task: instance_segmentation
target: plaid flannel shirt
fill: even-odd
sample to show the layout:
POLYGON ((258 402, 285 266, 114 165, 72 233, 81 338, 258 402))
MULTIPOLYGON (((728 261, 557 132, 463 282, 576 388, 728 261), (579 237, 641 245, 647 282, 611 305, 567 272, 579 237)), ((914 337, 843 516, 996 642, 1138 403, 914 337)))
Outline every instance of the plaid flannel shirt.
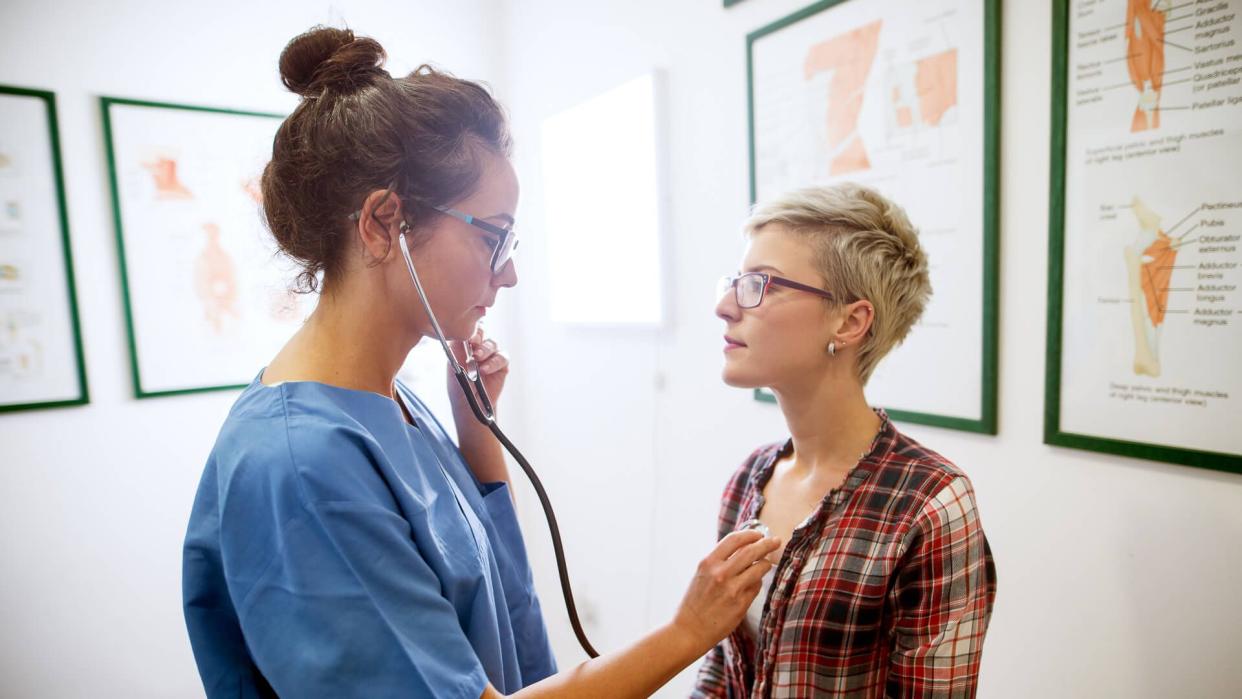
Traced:
MULTIPOLYGON (((883 423, 869 453, 792 535, 773 576, 757 640, 740 626, 706 656, 691 697, 958 697, 975 695, 983 642, 996 592, 995 566, 975 506, 973 490, 968 478, 947 460, 897 431, 883 411, 877 411, 883 423)), ((759 448, 739 468, 724 491, 719 522, 721 539, 763 508, 763 491, 778 458, 792 452, 792 441, 759 448)))

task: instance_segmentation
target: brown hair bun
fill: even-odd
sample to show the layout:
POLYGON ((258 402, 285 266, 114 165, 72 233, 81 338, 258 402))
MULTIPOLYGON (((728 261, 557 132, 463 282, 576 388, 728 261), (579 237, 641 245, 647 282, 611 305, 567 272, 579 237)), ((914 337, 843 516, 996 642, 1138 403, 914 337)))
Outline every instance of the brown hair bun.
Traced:
POLYGON ((349 93, 367 85, 378 75, 389 76, 382 67, 387 55, 379 43, 367 37, 357 38, 351 30, 317 26, 293 39, 282 52, 279 59, 279 69, 283 84, 291 91, 305 98, 316 97, 329 90, 341 93, 349 93))
POLYGON ((278 129, 261 181, 264 218, 281 251, 300 266, 298 289, 314 292, 322 282, 329 286, 343 269, 355 224, 350 217, 372 192, 388 190, 402 202, 402 217, 416 232, 412 245, 418 245, 421 225, 439 216, 436 205, 449 205, 469 195, 477 185, 485 163, 484 152, 508 157, 511 142, 505 113, 486 87, 424 64, 406 76, 394 79, 382 67, 386 55, 380 43, 347 30, 319 26, 295 37, 281 53, 279 64, 282 82, 303 99, 278 129))

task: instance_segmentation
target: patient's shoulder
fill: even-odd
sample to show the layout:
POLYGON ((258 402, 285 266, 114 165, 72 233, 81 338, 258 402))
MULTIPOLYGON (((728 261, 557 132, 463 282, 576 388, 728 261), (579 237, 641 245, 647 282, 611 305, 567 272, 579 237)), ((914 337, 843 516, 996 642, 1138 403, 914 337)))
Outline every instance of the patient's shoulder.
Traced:
POLYGON ((786 443, 776 442, 761 446, 750 453, 735 470, 727 483, 721 496, 721 504, 718 523, 719 532, 721 537, 736 528, 740 512, 747 498, 751 496, 751 491, 764 468, 770 464, 786 443))
POLYGON ((730 479, 725 490, 726 499, 732 493, 742 494, 760 474, 764 467, 773 461, 775 457, 786 444, 782 442, 774 442, 759 447, 751 452, 736 469, 730 479))

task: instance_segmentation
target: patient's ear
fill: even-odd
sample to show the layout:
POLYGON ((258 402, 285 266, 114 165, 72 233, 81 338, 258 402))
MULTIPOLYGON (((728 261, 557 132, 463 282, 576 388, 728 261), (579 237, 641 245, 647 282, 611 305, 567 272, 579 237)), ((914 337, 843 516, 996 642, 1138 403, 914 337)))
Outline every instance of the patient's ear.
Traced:
POLYGON ((850 346, 857 347, 863 342, 870 332, 875 316, 874 308, 870 301, 860 300, 844 305, 842 321, 835 335, 835 341, 838 346, 850 346))

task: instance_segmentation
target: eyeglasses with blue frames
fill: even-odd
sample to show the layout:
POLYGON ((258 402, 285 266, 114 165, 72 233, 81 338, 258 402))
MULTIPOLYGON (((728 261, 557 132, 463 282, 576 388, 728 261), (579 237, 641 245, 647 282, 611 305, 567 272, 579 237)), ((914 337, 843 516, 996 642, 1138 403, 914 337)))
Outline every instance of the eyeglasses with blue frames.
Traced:
MULTIPOLYGON (((515 254, 519 241, 512 227, 502 227, 480 219, 474 216, 449 207, 439 206, 433 206, 436 211, 457 219, 497 237, 490 244, 492 254, 488 264, 493 274, 498 274, 515 254)), ((355 221, 360 219, 362 211, 357 211, 349 214, 349 219, 355 221)))
POLYGON ((435 206, 434 208, 441 213, 455 218, 498 237, 496 243, 492 246, 493 252, 490 264, 493 274, 497 274, 514 255, 518 246, 518 239, 512 227, 502 227, 477 218, 471 215, 449 207, 435 206))
POLYGON ((722 299, 732 288, 736 303, 740 308, 747 309, 758 307, 762 302, 768 288, 774 285, 814 294, 831 301, 836 299, 831 292, 787 279, 764 273, 753 272, 736 275, 727 275, 720 278, 717 287, 717 300, 722 299))

